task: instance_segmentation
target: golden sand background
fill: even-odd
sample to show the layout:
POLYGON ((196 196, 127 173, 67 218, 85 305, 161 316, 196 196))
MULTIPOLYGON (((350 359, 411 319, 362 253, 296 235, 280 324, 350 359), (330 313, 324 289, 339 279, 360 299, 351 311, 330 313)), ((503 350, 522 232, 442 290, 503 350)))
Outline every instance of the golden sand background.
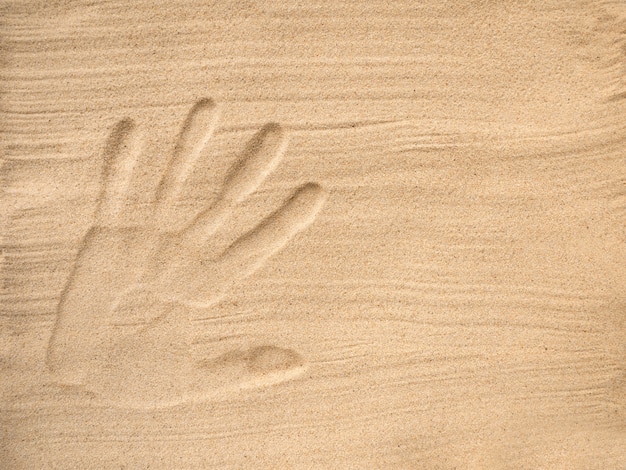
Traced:
MULTIPOLYGON (((621 1, 218 2, 4 1, 0 6, 2 166, 0 170, 2 258, 0 313, 0 468, 362 468, 617 469, 626 467, 626 7, 621 1), (265 249, 278 237, 286 243, 241 281, 227 268, 220 279, 233 280, 224 297, 209 305, 177 306, 190 326, 191 355, 207 367, 211 392, 189 401, 162 384, 178 385, 178 355, 154 356, 145 340, 132 339, 136 363, 124 353, 103 353, 106 367, 90 381, 63 382, 47 360, 61 303, 102 197, 103 163, 115 124, 127 118, 145 142, 127 185, 126 223, 147 228, 156 185, 180 142, 181 126, 198 103, 211 103, 220 114, 211 139, 201 149, 166 223, 176 226, 219 199, 221 186, 261 129, 280 129, 282 160, 241 204, 228 208, 228 217, 210 243, 222 250, 267 217, 279 221, 244 253, 265 249), (324 207, 287 218, 271 218, 272 213, 301 187, 320 189, 324 207), (122 395, 136 384, 139 389, 128 404, 122 395), (153 393, 173 398, 171 407, 153 393)), ((158 300, 136 296, 125 306, 106 312, 116 338, 128 336, 160 316, 163 306, 158 300)), ((92 334, 102 317, 77 309, 87 319, 69 331, 92 349, 99 349, 92 334)), ((94 286, 115 258, 97 250, 88 269, 94 286)), ((179 323, 173 320, 150 337, 167 342, 179 323)), ((64 349, 65 370, 75 369, 64 349)), ((79 300, 92 298, 77 288, 79 300)))

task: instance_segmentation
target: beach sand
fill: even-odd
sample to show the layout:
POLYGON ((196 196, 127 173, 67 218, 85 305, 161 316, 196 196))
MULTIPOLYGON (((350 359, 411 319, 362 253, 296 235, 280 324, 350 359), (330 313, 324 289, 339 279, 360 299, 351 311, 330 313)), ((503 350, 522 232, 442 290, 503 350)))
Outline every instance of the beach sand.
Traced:
POLYGON ((0 204, 0 469, 189 469, 193 468, 484 469, 626 469, 626 5, 620 1, 316 1, 28 1, 1 1, 0 204))

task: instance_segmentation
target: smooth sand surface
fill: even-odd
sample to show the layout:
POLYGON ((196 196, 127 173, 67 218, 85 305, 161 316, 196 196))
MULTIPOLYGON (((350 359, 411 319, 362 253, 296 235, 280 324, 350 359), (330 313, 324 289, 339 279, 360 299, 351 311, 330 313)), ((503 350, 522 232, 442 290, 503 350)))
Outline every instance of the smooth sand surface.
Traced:
POLYGON ((0 326, 0 469, 148 469, 235 468, 302 469, 626 469, 626 4, 621 1, 212 1, 41 1, 0 2, 1 259, 0 326))

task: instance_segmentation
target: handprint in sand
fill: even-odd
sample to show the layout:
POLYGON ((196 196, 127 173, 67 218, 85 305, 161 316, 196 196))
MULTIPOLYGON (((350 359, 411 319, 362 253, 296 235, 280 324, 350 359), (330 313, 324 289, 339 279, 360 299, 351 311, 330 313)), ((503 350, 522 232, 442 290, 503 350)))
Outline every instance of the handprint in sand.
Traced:
POLYGON ((166 169, 158 185, 149 223, 125 227, 123 213, 129 206, 127 199, 140 151, 135 125, 129 120, 122 121, 113 130, 106 148, 102 186, 94 224, 85 236, 74 267, 60 301, 56 323, 48 349, 47 364, 56 381, 63 384, 81 386, 105 400, 124 406, 149 408, 205 399, 224 390, 275 383, 298 375, 303 369, 302 359, 295 351, 270 345, 235 351, 200 361, 193 360, 190 353, 191 334, 189 308, 210 306, 218 301, 239 281, 249 276, 299 232, 312 223, 325 201, 325 194, 318 184, 309 183, 297 188, 281 207, 217 255, 209 248, 211 239, 239 205, 252 194, 279 163, 287 144, 285 133, 278 124, 266 124, 249 142, 240 158, 227 174, 216 199, 182 227, 171 228, 172 212, 190 173, 216 127, 216 106, 211 100, 201 100, 191 109, 184 123, 166 169), (119 338, 106 333, 106 327, 122 298, 153 297, 160 313, 139 330, 119 338))

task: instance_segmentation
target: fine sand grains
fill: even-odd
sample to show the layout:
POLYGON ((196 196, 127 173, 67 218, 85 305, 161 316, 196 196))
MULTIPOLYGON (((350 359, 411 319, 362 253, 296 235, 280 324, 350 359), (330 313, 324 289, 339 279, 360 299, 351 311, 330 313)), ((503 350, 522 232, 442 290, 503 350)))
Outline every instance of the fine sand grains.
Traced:
POLYGON ((626 469, 626 7, 621 1, 405 1, 222 2, 204 1, 34 1, 0 2, 0 248, 0 469, 206 468, 626 469))

